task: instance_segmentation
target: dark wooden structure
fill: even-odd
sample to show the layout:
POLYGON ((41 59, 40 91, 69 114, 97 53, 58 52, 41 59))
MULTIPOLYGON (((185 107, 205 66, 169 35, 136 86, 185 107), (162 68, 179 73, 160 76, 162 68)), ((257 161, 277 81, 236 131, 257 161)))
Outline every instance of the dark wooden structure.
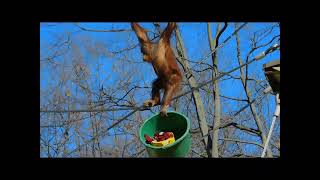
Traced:
POLYGON ((265 71, 265 75, 274 93, 278 93, 280 96, 280 60, 277 60, 270 62, 263 65, 264 71, 265 71))

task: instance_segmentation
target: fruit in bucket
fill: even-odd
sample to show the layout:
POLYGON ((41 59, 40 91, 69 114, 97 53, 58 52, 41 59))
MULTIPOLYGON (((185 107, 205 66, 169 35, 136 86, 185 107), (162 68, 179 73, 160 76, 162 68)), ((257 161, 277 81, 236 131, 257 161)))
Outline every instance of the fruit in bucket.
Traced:
POLYGON ((146 138, 146 143, 149 144, 159 147, 162 147, 172 143, 175 142, 174 134, 171 132, 156 132, 155 134, 154 132, 154 136, 153 138, 149 136, 146 134, 144 134, 145 140, 146 138))

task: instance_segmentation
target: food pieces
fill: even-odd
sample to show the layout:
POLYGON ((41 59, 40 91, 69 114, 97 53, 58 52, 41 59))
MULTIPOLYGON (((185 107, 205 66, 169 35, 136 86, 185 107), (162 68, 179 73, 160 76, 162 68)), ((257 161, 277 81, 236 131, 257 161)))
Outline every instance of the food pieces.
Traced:
POLYGON ((146 133, 144 136, 146 140, 146 143, 149 144, 159 147, 162 147, 172 143, 176 141, 175 140, 173 132, 157 132, 153 134, 155 135, 154 136, 153 138, 149 136, 146 133))

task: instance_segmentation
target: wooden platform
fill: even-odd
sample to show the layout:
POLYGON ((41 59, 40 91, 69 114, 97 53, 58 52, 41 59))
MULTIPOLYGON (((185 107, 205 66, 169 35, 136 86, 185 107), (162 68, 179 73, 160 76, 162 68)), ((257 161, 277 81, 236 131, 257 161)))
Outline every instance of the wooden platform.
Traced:
POLYGON ((265 75, 273 91, 273 92, 281 94, 280 93, 280 60, 276 60, 271 62, 270 62, 263 65, 264 71, 265 71, 265 75))

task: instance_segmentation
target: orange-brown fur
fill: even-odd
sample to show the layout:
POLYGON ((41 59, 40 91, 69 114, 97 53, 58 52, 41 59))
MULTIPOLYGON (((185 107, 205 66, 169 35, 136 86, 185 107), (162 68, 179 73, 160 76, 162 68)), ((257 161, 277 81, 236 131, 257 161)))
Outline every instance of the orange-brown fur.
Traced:
POLYGON ((132 28, 136 34, 140 43, 141 47, 141 51, 143 55, 143 60, 152 64, 154 70, 158 77, 152 84, 152 98, 144 102, 144 105, 150 107, 160 104, 160 89, 164 89, 164 93, 162 105, 160 114, 162 116, 167 115, 167 110, 171 102, 173 96, 180 89, 180 85, 182 78, 175 56, 172 49, 170 45, 170 37, 173 31, 176 27, 176 23, 169 22, 167 26, 163 32, 162 32, 158 43, 152 43, 148 38, 146 30, 141 27, 138 23, 131 23, 132 28))

